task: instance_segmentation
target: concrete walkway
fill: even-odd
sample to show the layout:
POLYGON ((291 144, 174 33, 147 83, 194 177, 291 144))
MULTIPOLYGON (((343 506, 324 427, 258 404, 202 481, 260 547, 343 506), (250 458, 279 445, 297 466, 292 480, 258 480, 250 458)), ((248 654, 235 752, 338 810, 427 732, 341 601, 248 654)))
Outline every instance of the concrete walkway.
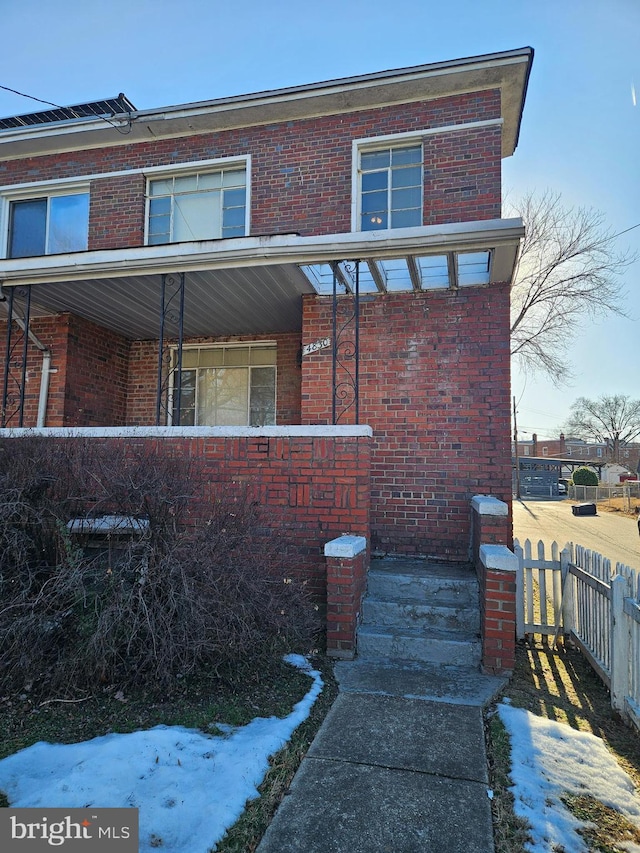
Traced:
POLYGON ((482 710, 500 690, 505 682, 465 668, 363 660, 336 664, 340 693, 322 725, 258 849, 258 853, 490 853, 494 850, 482 710))

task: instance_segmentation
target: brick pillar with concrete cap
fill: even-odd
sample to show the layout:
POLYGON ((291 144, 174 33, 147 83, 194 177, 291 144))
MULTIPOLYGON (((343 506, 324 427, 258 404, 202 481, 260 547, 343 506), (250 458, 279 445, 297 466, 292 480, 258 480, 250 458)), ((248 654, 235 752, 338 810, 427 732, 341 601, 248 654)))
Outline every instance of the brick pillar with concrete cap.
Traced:
POLYGON ((508 546, 512 540, 509 505, 491 496, 477 496, 472 499, 473 529, 472 552, 480 589, 482 655, 482 670, 492 674, 508 674, 512 672, 515 664, 516 617, 516 577, 517 559, 508 546))
POLYGON ((368 565, 368 551, 366 538, 361 536, 344 535, 327 543, 324 549, 327 565, 327 652, 329 656, 340 659, 354 659, 356 648, 356 629, 361 609, 361 604, 365 589, 368 565))

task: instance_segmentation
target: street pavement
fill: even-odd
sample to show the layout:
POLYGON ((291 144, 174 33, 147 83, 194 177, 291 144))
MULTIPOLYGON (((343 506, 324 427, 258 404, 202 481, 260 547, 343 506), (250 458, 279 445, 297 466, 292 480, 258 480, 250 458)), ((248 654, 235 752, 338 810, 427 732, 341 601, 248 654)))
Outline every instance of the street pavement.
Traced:
POLYGON ((541 540, 548 546, 555 540, 561 548, 568 542, 583 546, 601 554, 613 563, 620 562, 640 570, 640 538, 636 519, 602 509, 594 516, 574 516, 572 512, 572 502, 566 498, 557 500, 528 498, 523 500, 513 500, 514 537, 522 543, 528 538, 534 544, 541 540))

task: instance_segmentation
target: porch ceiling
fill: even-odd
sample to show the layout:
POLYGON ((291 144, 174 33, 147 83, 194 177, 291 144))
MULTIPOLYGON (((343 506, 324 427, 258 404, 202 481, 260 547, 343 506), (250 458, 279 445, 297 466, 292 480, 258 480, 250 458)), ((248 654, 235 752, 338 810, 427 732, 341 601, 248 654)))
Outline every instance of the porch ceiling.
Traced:
MULTIPOLYGON (((184 335, 188 337, 289 332, 301 329, 301 294, 314 291, 296 265, 278 265, 254 268, 192 271, 185 274, 184 335)), ((111 278, 87 279, 32 285, 32 316, 63 313, 71 313, 92 321, 130 339, 143 340, 158 338, 161 309, 161 274, 111 278)))
POLYGON ((13 287, 20 302, 23 288, 31 285, 31 316, 73 313, 131 339, 156 339, 159 333, 162 275, 185 275, 184 332, 185 337, 217 337, 298 331, 302 323, 302 294, 328 295, 326 269, 337 271, 344 290, 349 288, 348 272, 343 262, 359 258, 362 263, 362 292, 381 292, 405 289, 421 290, 510 281, 524 229, 520 220, 491 220, 396 230, 308 237, 291 234, 58 255, 0 260, 0 297, 13 287), (469 281, 464 269, 483 267, 482 277, 469 281))

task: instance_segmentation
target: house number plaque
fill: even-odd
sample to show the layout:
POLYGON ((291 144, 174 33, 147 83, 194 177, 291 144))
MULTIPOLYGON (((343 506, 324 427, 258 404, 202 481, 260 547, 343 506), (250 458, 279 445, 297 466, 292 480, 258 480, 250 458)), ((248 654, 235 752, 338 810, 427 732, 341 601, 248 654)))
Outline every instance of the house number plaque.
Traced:
POLYGON ((331 338, 327 337, 303 346, 302 351, 303 357, 311 354, 317 351, 330 346, 331 344, 331 338))

